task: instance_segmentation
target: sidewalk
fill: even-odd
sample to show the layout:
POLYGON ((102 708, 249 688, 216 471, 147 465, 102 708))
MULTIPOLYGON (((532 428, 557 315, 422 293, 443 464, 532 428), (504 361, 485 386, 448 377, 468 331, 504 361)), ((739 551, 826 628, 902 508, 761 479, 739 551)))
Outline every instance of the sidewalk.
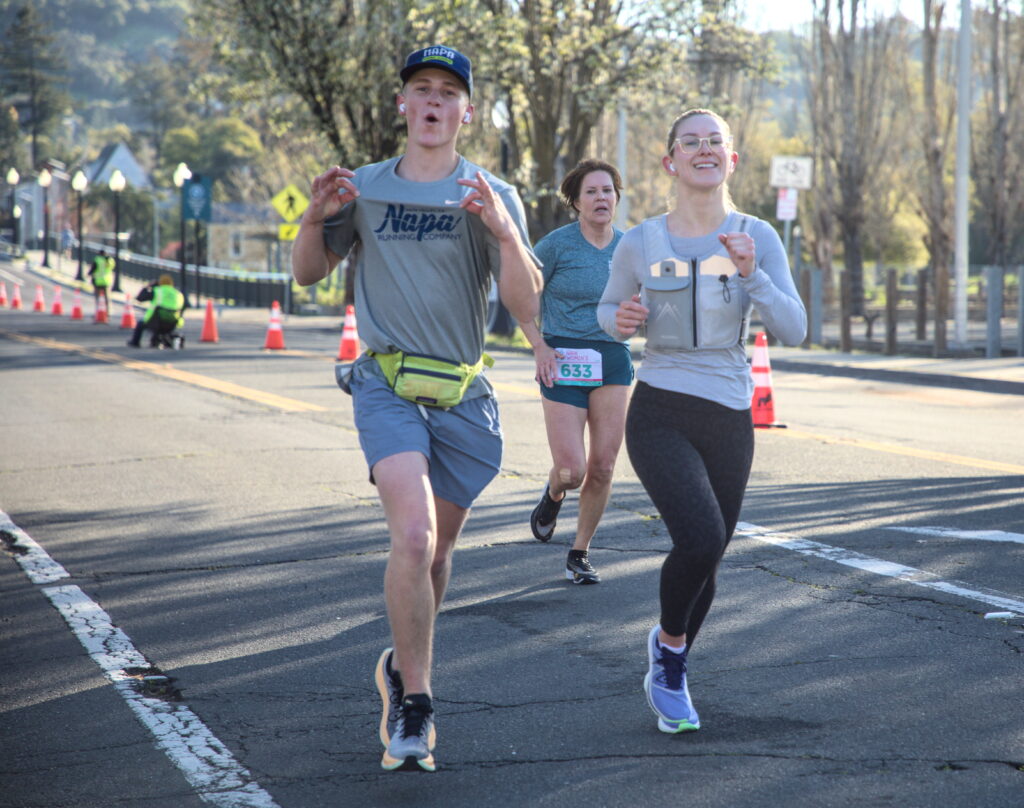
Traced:
MULTIPOLYGON (((857 350, 847 353, 818 346, 810 348, 791 348, 775 345, 770 348, 770 359, 773 370, 835 376, 843 376, 908 384, 919 384, 1024 396, 1024 357, 1006 356, 990 359, 984 358, 984 323, 970 323, 969 335, 970 355, 935 358, 926 355, 927 344, 905 339, 899 345, 907 353, 890 356, 877 352, 857 350)), ((25 267, 32 274, 71 289, 78 287, 91 295, 91 283, 73 281, 78 263, 64 258, 60 266, 51 258, 52 267, 48 270, 40 266, 42 252, 28 252, 25 267)), ((264 309, 236 308, 216 304, 218 321, 266 325, 267 313, 264 309)), ((341 319, 333 316, 285 315, 289 330, 306 328, 320 330, 335 328, 340 332, 341 319)), ((145 284, 132 278, 121 277, 122 293, 111 293, 111 306, 123 305, 127 293, 134 299, 145 284)), ((185 320, 201 322, 205 314, 205 304, 185 310, 185 320)), ((838 331, 837 323, 826 323, 823 336, 827 343, 836 344, 838 331)), ((639 361, 645 340, 638 338, 630 341, 634 358, 639 361)), ((1010 339, 1011 329, 1004 328, 1003 349, 1014 344, 1010 339)), ((529 350, 493 344, 492 348, 525 352, 529 350)), ((751 334, 761 329, 755 324, 751 334)), ((951 322, 948 335, 954 334, 951 322)))
POLYGON ((770 350, 770 359, 773 370, 835 376, 843 376, 874 380, 975 390, 986 392, 1024 395, 1024 357, 979 358, 936 358, 900 355, 888 356, 876 353, 860 352, 844 353, 826 349, 808 349, 773 346, 770 350))

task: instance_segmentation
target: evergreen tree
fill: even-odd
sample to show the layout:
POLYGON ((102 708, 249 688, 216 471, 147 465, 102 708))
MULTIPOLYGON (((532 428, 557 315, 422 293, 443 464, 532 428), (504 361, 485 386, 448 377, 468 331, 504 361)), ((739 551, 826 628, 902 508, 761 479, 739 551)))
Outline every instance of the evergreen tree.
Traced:
POLYGON ((13 21, 4 33, 3 47, 0 51, 0 84, 5 102, 17 108, 21 129, 29 133, 32 166, 37 166, 47 155, 39 155, 40 140, 54 130, 69 101, 65 90, 67 64, 54 43, 54 37, 30 1, 18 10, 13 21))

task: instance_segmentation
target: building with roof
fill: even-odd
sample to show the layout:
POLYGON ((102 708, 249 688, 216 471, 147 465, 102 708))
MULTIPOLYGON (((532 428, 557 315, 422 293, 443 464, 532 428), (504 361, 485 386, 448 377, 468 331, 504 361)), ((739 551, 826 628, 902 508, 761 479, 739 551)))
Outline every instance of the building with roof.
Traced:
POLYGON ((148 174, 143 170, 129 147, 123 141, 105 146, 97 158, 82 168, 90 185, 107 184, 114 170, 119 169, 125 177, 129 186, 135 188, 149 189, 153 187, 148 174))
POLYGON ((212 217, 207 226, 207 264, 221 268, 237 268, 252 271, 278 271, 279 249, 277 241, 278 229, 281 219, 270 204, 216 203, 212 204, 212 217))

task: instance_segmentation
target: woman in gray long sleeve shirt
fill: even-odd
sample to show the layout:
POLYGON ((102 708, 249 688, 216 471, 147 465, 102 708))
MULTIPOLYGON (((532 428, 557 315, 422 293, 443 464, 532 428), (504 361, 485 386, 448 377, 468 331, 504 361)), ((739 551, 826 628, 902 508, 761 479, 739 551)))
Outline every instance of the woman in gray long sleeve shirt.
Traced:
POLYGON ((624 341, 646 325, 647 343, 627 417, 626 442, 631 463, 667 527, 673 546, 662 567, 660 581, 661 618, 648 635, 649 670, 643 685, 661 731, 675 733, 700 729, 686 682, 687 656, 714 597, 717 567, 736 526, 753 456, 753 431, 750 408, 753 387, 744 347, 751 308, 755 305, 765 325, 785 344, 797 344, 805 338, 806 314, 792 282, 783 246, 769 224, 735 211, 726 184, 738 161, 727 122, 713 112, 699 109, 684 112, 671 126, 663 166, 673 180, 675 206, 668 214, 650 219, 626 232, 616 249, 607 285, 598 308, 598 319, 605 332, 624 341))

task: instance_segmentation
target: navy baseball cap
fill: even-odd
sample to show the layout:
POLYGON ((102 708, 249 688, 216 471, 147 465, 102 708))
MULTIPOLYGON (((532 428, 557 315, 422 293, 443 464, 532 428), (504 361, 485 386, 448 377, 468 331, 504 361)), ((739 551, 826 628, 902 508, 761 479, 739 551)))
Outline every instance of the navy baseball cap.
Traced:
POLYGON ((415 51, 408 56, 404 67, 400 73, 401 81, 406 82, 416 71, 426 68, 434 68, 444 70, 451 73, 460 79, 465 85, 470 95, 472 94, 472 80, 471 63, 468 57, 453 49, 442 45, 435 45, 415 51))

